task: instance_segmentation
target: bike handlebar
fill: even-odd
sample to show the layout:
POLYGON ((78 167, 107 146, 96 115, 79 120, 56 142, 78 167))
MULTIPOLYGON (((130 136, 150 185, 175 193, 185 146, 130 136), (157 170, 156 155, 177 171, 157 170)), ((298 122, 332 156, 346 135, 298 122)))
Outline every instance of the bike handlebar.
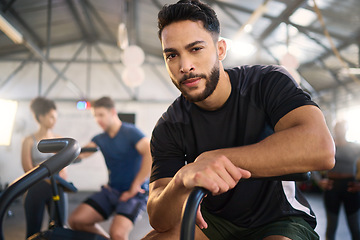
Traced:
MULTIPOLYGON (((180 235, 180 240, 193 240, 195 232, 196 218, 197 210, 201 201, 206 195, 211 193, 208 190, 201 187, 195 187, 187 198, 185 207, 182 214, 181 230, 180 235)), ((265 180, 294 181, 306 181, 310 179, 311 172, 307 172, 305 173, 298 173, 279 176, 260 178, 256 178, 259 179, 265 180)))
POLYGON ((51 152, 57 153, 36 167, 24 174, 9 185, 0 196, 0 240, 4 240, 3 234, 3 230, 2 226, 4 216, 7 209, 11 202, 17 197, 23 193, 29 188, 33 185, 59 171, 68 165, 77 158, 80 153, 80 147, 79 143, 75 140, 70 138, 58 138, 56 139, 49 139, 41 140, 38 145, 38 149, 42 152, 52 153, 51 152))

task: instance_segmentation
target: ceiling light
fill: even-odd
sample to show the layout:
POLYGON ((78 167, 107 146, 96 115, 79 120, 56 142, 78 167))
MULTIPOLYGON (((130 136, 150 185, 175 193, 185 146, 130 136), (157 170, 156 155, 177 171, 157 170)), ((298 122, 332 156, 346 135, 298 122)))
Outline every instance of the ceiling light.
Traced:
POLYGON ((301 26, 308 26, 316 20, 317 16, 315 13, 309 10, 302 8, 300 8, 296 10, 289 18, 291 22, 297 24, 301 26))
POLYGON ((117 41, 118 45, 121 49, 126 49, 129 45, 127 29, 125 24, 124 23, 120 23, 118 27, 118 37, 117 41))
POLYGON ((23 40, 23 35, 12 26, 1 14, 0 17, 0 30, 4 32, 15 44, 19 44, 23 43, 24 39, 23 40))

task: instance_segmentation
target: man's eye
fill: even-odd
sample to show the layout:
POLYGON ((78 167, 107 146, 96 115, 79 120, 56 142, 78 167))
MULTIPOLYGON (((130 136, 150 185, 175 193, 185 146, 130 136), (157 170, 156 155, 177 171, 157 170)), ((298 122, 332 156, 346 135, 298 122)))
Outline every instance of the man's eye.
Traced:
POLYGON ((202 49, 201 47, 195 47, 191 50, 194 51, 198 51, 202 49))
POLYGON ((166 56, 166 59, 171 59, 177 56, 175 55, 177 54, 170 54, 166 56))

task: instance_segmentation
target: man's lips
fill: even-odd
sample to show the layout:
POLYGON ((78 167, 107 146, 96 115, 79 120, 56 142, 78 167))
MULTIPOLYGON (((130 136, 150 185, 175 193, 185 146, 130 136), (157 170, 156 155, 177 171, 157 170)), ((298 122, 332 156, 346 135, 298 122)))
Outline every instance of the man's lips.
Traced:
POLYGON ((200 82, 201 78, 199 77, 195 77, 197 78, 191 78, 184 81, 181 83, 188 87, 192 87, 196 85, 200 82))

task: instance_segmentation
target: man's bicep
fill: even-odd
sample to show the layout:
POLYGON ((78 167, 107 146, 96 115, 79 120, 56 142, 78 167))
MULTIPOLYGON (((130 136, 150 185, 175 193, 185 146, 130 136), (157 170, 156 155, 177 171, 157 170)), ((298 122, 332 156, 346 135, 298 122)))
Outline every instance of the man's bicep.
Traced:
POLYGON ((302 125, 307 125, 310 127, 325 127, 327 128, 325 120, 323 115, 321 111, 317 106, 311 105, 306 105, 297 108, 291 111, 285 115, 276 123, 275 128, 275 132, 281 131, 287 129, 297 126, 302 125))

